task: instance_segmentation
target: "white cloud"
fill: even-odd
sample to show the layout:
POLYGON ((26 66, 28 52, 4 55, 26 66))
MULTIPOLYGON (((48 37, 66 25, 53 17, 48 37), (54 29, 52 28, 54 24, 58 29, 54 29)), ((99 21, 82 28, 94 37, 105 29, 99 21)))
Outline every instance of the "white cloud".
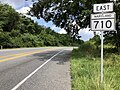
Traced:
POLYGON ((59 32, 61 28, 59 28, 52 24, 50 27, 50 28, 56 32, 59 32))
POLYGON ((25 4, 25 0, 0 0, 1 3, 6 3, 10 5, 14 8, 17 9, 15 8, 20 8, 21 7, 25 4))
POLYGON ((21 9, 17 10, 16 11, 25 15, 27 14, 27 13, 30 9, 30 7, 22 7, 21 9))
POLYGON ((90 28, 85 28, 87 29, 81 29, 79 32, 80 36, 82 36, 81 39, 85 41, 87 41, 94 36, 93 31, 90 31, 90 28))
POLYGON ((57 33, 63 34, 67 34, 67 32, 63 29, 62 29, 57 33))

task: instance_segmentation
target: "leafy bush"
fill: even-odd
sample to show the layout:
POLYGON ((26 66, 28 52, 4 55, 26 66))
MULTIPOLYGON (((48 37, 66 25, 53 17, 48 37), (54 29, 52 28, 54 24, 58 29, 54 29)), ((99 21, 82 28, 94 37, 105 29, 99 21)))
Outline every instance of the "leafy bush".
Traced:
POLYGON ((7 48, 8 46, 8 48, 12 46, 10 34, 9 36, 9 33, 0 33, 0 45, 3 46, 5 47, 3 48, 7 48))
POLYGON ((86 57, 94 57, 92 58, 96 57, 99 57, 100 55, 100 49, 97 48, 96 45, 93 44, 89 42, 85 42, 84 44, 80 45, 79 50, 80 53, 81 51, 81 55, 79 56, 86 57))
POLYGON ((118 53, 114 53, 108 52, 104 54, 104 78, 103 85, 100 81, 100 53, 94 44, 90 42, 86 42, 80 46, 79 49, 75 49, 72 51, 71 64, 71 72, 72 86, 72 90, 120 90, 120 76, 119 78, 120 72, 119 73, 120 68, 120 54, 118 53))

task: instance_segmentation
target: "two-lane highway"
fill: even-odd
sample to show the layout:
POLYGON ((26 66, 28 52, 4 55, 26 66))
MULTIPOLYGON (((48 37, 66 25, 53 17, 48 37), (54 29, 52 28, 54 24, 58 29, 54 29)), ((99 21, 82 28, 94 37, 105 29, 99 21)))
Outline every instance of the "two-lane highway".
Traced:
POLYGON ((0 90, 71 90, 70 75, 70 71, 69 73, 70 68, 69 59, 72 48, 58 47, 50 48, 50 47, 48 48, 27 48, 7 50, 1 50, 0 53, 0 90))

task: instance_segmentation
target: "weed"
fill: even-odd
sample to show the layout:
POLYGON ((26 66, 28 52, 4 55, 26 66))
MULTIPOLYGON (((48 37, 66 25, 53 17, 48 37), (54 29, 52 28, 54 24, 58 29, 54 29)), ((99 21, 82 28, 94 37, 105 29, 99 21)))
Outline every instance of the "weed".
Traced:
POLYGON ((104 58, 104 81, 102 85, 100 82, 100 58, 98 54, 100 54, 100 51, 96 49, 97 48, 93 45, 91 45, 87 43, 87 44, 84 45, 86 46, 82 46, 78 49, 74 49, 72 53, 71 62, 71 70, 72 86, 72 90, 120 90, 120 70, 119 72, 120 68, 120 56, 119 54, 111 53, 106 53, 105 57, 104 58), (91 50, 89 49, 92 48, 91 50), (87 46, 87 50, 86 48, 87 46))

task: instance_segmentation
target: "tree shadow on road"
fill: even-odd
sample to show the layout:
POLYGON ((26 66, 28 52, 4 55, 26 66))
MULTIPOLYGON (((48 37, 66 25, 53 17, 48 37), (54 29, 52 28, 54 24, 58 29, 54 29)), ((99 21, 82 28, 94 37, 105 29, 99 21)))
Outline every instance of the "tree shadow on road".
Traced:
POLYGON ((70 61, 71 51, 67 50, 65 50, 65 51, 59 54, 59 55, 52 59, 52 61, 56 61, 58 63, 56 64, 62 65, 66 64, 65 63, 70 61))
MULTIPOLYGON (((65 50, 59 54, 50 61, 54 61, 57 63, 55 64, 64 65, 66 61, 67 62, 70 60, 71 52, 70 50, 65 50)), ((54 55, 59 52, 59 50, 57 51, 51 51, 39 53, 33 54, 33 56, 35 56, 37 60, 44 61, 48 60, 49 59, 54 55)))

